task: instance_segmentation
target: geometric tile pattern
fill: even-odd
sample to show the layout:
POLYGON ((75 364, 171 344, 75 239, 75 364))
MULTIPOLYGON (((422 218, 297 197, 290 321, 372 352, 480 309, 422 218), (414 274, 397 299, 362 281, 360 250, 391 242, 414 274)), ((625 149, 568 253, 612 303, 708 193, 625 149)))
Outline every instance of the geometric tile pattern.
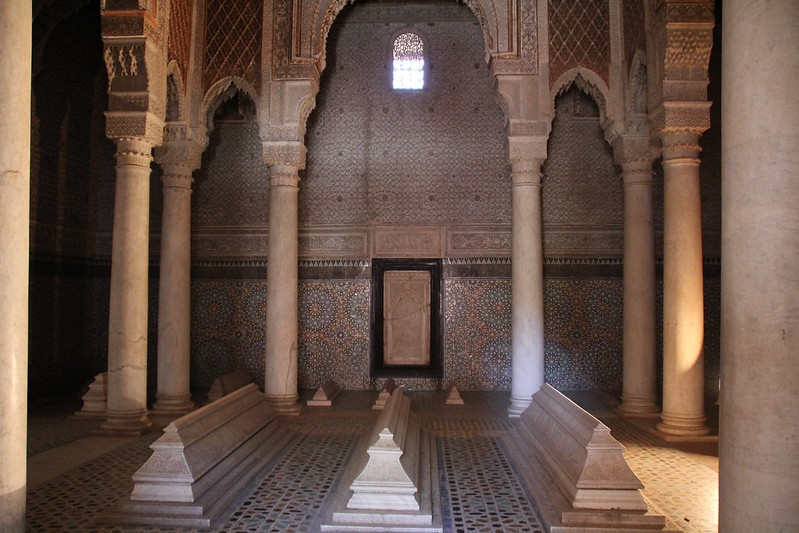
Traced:
POLYGON ((27 511, 27 530, 33 532, 53 532, 76 531, 86 532, 123 531, 117 527, 111 530, 92 526, 96 515, 112 505, 131 491, 133 487, 131 476, 149 457, 152 452, 147 446, 160 435, 152 433, 128 443, 117 449, 64 474, 28 492, 27 511))
POLYGON ((511 309, 510 280, 444 280, 445 318, 444 328, 445 348, 444 372, 446 385, 454 384, 463 390, 509 389, 511 373, 510 364, 511 342, 511 309))
POLYGON ((622 368, 622 281, 617 279, 599 280, 574 280, 552 279, 544 282, 544 328, 546 380, 559 389, 590 389, 617 390, 621 388, 622 368))
POLYGON ((609 9, 607 0, 550 0, 548 9, 550 38, 550 81, 554 81, 568 69, 579 66, 589 68, 599 75, 607 85, 610 55, 609 9))
POLYGON ((301 388, 317 388, 330 379, 340 384, 345 383, 351 389, 369 389, 369 326, 370 282, 356 281, 323 282, 305 281, 300 283, 299 302, 300 325, 299 340, 299 382, 301 388))
POLYGON ((474 436, 469 438, 455 437, 438 439, 439 461, 442 466, 441 478, 444 530, 453 531, 487 532, 507 531, 536 533, 543 533, 544 529, 533 501, 528 497, 495 438, 474 436))

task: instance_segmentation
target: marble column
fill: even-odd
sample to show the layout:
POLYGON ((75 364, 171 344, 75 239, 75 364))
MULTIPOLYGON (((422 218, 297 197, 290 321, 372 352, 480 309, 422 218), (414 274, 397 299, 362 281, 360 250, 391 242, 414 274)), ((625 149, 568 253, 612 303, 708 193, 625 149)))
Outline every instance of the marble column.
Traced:
POLYGON ((166 415, 177 416, 186 413, 194 408, 190 391, 190 289, 191 281, 190 262, 192 169, 186 165, 163 164, 163 208, 161 238, 158 321, 158 357, 156 402, 153 406, 152 415, 166 415))
POLYGON ((512 338, 512 370, 509 416, 518 417, 530 405, 532 395, 538 391, 544 382, 543 250, 541 200, 541 160, 512 160, 512 338))
POLYGON ((663 378, 663 406, 658 430, 668 435, 688 437, 707 435, 710 431, 705 423, 704 404, 704 360, 703 353, 704 329, 702 237, 700 199, 699 152, 699 132, 686 130, 666 133, 662 136, 664 179, 664 229, 663 378))
POLYGON ((265 381, 265 396, 277 413, 293 415, 300 413, 297 390, 298 354, 298 187, 299 183, 298 168, 295 164, 271 164, 267 280, 265 381))
POLYGON ((624 188, 623 339, 623 388, 621 410, 627 416, 650 416, 658 412, 656 381, 656 308, 655 259, 652 186, 653 182, 652 161, 647 159, 623 162, 621 165, 624 188))
POLYGON ((722 168, 721 377, 719 475, 719 530, 726 533, 799 531, 799 321, 799 112, 795 81, 799 78, 799 3, 758 0, 726 0, 723 9, 722 84, 722 168))
POLYGON ((7 0, 0 3, 0 22, 3 30, 0 35, 0 136, 4 140, 0 145, 0 249, 0 308, 2 312, 0 323, 0 436, 0 532, 25 532, 26 493, 26 457, 28 321, 28 284, 30 177, 31 40, 32 14, 30 0, 7 0))
POLYGON ((100 430, 105 433, 128 435, 142 434, 151 428, 147 407, 147 356, 148 288, 149 198, 151 144, 141 138, 125 138, 117 141, 117 159, 112 255, 109 325, 108 384, 107 417, 100 430))

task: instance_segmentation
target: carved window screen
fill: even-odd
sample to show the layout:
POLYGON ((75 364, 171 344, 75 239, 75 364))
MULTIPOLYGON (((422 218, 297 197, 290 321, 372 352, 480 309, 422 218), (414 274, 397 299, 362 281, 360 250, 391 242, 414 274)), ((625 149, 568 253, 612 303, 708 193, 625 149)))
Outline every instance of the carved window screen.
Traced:
POLYGON ((420 90, 424 88, 424 61, 424 45, 422 39, 416 33, 406 32, 396 37, 393 44, 393 72, 392 85, 394 89, 415 90, 420 90))

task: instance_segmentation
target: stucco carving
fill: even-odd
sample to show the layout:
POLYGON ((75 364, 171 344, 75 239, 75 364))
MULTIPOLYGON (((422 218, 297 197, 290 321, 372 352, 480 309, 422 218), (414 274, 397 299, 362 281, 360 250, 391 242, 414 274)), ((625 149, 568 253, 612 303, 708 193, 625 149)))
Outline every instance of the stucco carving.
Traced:
POLYGON ((263 147, 264 159, 265 163, 271 167, 278 166, 289 166, 295 169, 304 169, 307 150, 303 143, 294 141, 287 141, 285 142, 264 142, 263 147))
POLYGON ((152 113, 146 112, 136 112, 110 111, 106 113, 106 135, 110 138, 116 140, 130 138, 140 138, 144 140, 151 146, 157 146, 161 144, 163 140, 163 132, 164 124, 162 119, 152 113))
POLYGON ((185 123, 167 123, 164 132, 164 143, 155 150, 155 161, 164 168, 164 172, 191 174, 191 172, 200 168, 201 164, 202 153, 207 145, 207 140, 204 135, 199 135, 188 127, 185 123))
POLYGON ((374 233, 372 257, 443 257, 443 233, 441 228, 416 226, 404 227, 391 226, 374 228, 374 233))
POLYGON ((712 44, 712 26, 708 28, 684 27, 672 27, 677 25, 670 22, 667 31, 667 44, 664 58, 666 79, 694 80, 707 81, 707 70, 712 44))

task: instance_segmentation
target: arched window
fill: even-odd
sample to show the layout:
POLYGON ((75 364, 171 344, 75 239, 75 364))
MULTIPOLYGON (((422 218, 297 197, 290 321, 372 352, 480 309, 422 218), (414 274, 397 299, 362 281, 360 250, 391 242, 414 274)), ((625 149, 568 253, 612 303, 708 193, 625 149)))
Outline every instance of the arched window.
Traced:
POLYGON ((394 89, 402 89, 419 90, 424 87, 424 47, 422 39, 416 33, 405 32, 396 37, 393 44, 393 80, 392 85, 394 89))

